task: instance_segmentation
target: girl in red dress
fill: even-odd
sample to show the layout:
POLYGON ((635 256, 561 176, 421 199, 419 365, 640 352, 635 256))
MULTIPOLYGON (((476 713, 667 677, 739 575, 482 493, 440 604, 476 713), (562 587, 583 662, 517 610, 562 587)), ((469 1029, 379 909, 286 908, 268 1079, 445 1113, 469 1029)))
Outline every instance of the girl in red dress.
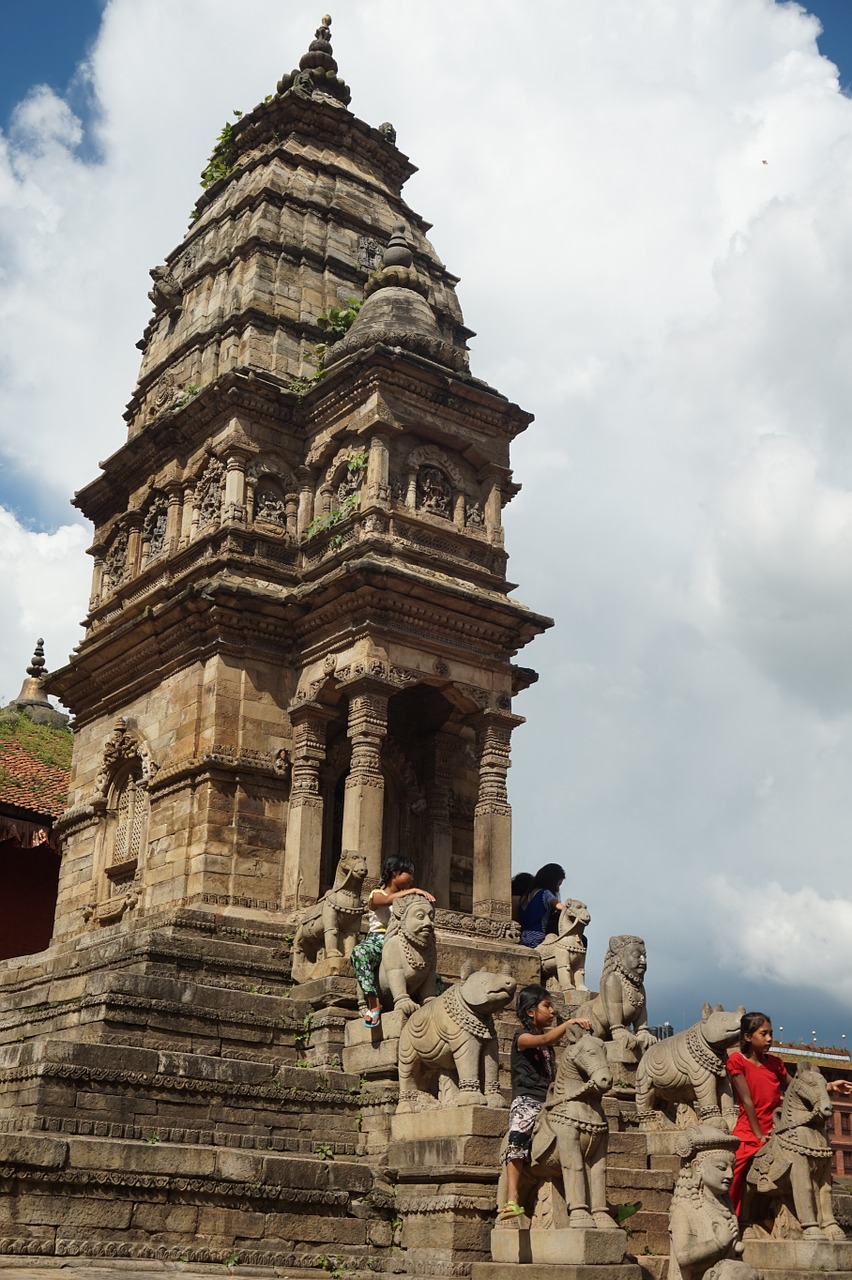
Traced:
POLYGON ((742 1017, 740 1027, 740 1051, 731 1053, 727 1061, 727 1068, 739 1106, 739 1114, 733 1132, 739 1141, 730 1193, 735 1213, 740 1217, 746 1173, 753 1157, 766 1141, 772 1128, 774 1113, 788 1084, 787 1070, 781 1059, 769 1053, 772 1042, 772 1025, 768 1016, 760 1012, 750 1012, 742 1017))

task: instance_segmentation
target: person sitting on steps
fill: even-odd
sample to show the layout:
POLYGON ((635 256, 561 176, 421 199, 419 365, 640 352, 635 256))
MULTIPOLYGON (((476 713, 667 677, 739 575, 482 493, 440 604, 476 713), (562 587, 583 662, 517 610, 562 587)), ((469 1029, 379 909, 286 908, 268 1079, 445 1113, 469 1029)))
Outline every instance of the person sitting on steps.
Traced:
POLYGON ((378 987, 378 975, 385 935, 390 919, 391 907, 396 899, 412 894, 421 894, 434 904, 435 898, 424 889, 414 887, 414 863, 400 854, 386 858, 381 871, 381 885, 371 891, 367 899, 368 931, 366 938, 355 946, 351 958, 353 969, 366 999, 368 1009, 363 1020, 368 1027, 377 1027, 382 1013, 378 987))

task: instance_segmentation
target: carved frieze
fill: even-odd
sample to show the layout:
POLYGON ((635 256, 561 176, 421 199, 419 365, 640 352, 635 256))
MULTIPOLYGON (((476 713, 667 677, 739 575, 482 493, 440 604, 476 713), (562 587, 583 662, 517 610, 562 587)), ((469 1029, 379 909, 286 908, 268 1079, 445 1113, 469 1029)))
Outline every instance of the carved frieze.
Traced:
POLYGON ((120 530, 113 539, 104 559, 103 566, 103 581, 109 588, 114 590, 121 585, 126 575, 127 565, 128 535, 124 530, 120 530))

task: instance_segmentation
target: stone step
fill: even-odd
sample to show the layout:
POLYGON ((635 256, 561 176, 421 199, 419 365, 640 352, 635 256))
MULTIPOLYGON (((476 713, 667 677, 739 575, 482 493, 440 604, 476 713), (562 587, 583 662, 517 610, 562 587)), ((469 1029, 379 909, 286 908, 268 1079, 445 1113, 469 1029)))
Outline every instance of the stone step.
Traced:
POLYGON ((356 1272, 375 1264, 376 1254, 391 1247, 390 1190, 379 1185, 372 1170, 364 1162, 255 1153, 176 1144, 153 1144, 80 1137, 62 1138, 40 1135, 1 1135, 0 1142, 0 1206, 0 1255, 53 1255, 64 1258, 91 1257, 222 1264, 238 1260, 246 1265, 329 1268, 329 1255, 334 1255, 333 1267, 356 1272))
POLYGON ((215 1057, 201 1054, 54 1040, 39 1045, 7 1046, 0 1054, 4 1069, 0 1073, 0 1129, 24 1119, 28 1130, 162 1143, 189 1143, 310 1153, 328 1145, 334 1154, 354 1156, 359 1149, 358 1077, 338 1071, 285 1066, 275 1067, 264 1061, 215 1057))

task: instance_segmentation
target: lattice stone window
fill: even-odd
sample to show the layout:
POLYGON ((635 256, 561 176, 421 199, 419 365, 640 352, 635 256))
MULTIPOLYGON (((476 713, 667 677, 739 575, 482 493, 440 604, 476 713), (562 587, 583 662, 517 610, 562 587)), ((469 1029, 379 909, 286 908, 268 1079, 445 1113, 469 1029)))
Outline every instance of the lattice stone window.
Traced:
POLYGON ((107 850, 106 874, 110 882, 110 895, 126 892, 128 885, 133 879, 143 850, 147 831, 148 801, 147 789, 141 785, 141 763, 137 760, 130 767, 123 779, 117 779, 113 792, 112 819, 111 825, 113 834, 111 850, 107 850))

